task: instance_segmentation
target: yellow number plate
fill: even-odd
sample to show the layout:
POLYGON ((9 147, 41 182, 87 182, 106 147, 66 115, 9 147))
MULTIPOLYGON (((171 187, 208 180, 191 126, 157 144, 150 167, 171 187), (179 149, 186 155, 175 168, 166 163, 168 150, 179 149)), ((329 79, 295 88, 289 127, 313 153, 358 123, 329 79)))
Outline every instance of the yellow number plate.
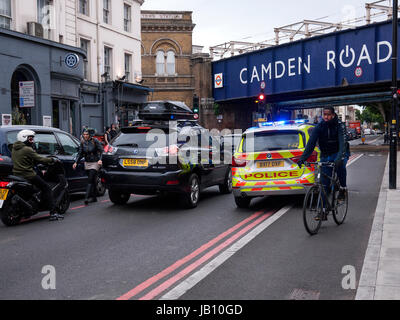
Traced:
POLYGON ((146 159, 123 159, 123 166, 130 167, 147 167, 148 165, 148 160, 146 159))
POLYGON ((0 200, 6 200, 9 190, 7 189, 5 189, 1 188, 0 191, 0 200))
POLYGON ((263 161, 257 162, 257 168, 261 168, 284 167, 284 161, 280 160, 278 161, 263 161))

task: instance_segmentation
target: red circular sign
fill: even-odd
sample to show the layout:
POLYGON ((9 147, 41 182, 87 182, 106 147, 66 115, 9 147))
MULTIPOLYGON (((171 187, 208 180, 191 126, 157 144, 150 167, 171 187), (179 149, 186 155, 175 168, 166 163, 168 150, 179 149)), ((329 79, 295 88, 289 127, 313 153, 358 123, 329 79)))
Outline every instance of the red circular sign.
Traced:
POLYGON ((361 67, 357 67, 355 70, 355 76, 359 78, 360 77, 363 75, 363 71, 361 67))
POLYGON ((216 80, 215 78, 216 83, 218 86, 221 85, 222 81, 221 76, 217 75, 219 76, 216 76, 216 80))
POLYGON ((193 117, 193 118, 197 120, 199 117, 199 115, 198 114, 194 114, 193 117))

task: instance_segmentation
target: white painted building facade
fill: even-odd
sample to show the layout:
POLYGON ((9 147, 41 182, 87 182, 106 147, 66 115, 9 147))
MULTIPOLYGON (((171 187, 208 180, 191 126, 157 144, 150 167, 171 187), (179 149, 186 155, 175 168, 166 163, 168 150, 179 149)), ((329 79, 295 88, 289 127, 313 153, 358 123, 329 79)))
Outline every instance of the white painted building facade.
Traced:
POLYGON ((117 80, 126 75, 127 82, 134 83, 141 80, 141 39, 140 8, 145 0, 12 0, 0 0, 6 6, 11 3, 11 29, 23 33, 27 33, 41 37, 43 31, 43 38, 69 45, 87 49, 88 56, 87 69, 85 74, 88 81, 101 83, 101 75, 108 71, 108 80, 117 80))
MULTIPOLYGON (((142 79, 141 64, 141 18, 140 9, 145 0, 0 0, 0 27, 8 29, 32 36, 83 49, 87 54, 86 59, 81 59, 79 66, 83 68, 84 80, 80 84, 79 102, 74 103, 77 109, 75 119, 79 119, 80 124, 95 128, 99 133, 103 132, 104 127, 125 118, 142 103, 147 101, 147 96, 151 89, 140 85, 142 79)), ((65 62, 60 61, 60 66, 65 62)), ((67 106, 72 105, 68 101, 67 106)))

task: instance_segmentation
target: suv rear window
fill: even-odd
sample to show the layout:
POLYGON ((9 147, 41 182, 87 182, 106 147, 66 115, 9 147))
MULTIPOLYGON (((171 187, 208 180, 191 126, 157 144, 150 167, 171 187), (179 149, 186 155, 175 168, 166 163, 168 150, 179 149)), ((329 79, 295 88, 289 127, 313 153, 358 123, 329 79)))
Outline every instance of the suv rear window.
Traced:
POLYGON ((168 145, 168 135, 163 130, 157 129, 148 130, 150 129, 145 129, 138 132, 123 133, 122 131, 112 142, 112 145, 118 147, 146 148, 153 147, 164 147, 168 145))
POLYGON ((268 131, 266 132, 257 132, 253 134, 247 134, 243 139, 243 143, 242 148, 243 152, 251 152, 274 151, 281 150, 296 149, 300 147, 301 142, 300 138, 302 133, 295 131, 268 131))

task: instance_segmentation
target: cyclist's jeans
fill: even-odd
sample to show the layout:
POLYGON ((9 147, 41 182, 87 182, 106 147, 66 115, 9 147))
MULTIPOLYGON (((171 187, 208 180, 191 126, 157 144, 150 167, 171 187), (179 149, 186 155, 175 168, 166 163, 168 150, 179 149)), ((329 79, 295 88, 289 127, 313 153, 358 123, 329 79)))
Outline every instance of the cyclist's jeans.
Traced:
MULTIPOLYGON (((331 185, 331 180, 327 177, 325 175, 332 177, 332 167, 322 166, 321 182, 323 186, 328 196, 329 195, 331 190, 330 190, 329 186, 331 185)), ((336 169, 337 174, 341 187, 345 187, 348 185, 346 184, 347 172, 346 167, 348 159, 348 156, 346 156, 341 165, 337 168, 336 169)), ((337 154, 337 153, 333 154, 325 157, 321 156, 321 162, 334 162, 336 158, 337 154)), ((325 202, 323 198, 324 206, 325 207, 326 207, 325 202)))

